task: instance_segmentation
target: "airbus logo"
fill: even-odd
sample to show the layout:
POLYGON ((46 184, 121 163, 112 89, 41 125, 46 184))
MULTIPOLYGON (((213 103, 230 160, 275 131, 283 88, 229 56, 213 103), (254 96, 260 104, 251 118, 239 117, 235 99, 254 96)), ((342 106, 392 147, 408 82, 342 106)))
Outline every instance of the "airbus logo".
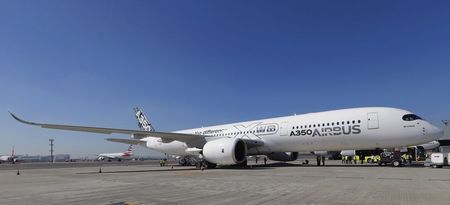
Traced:
POLYGON ((242 125, 235 125, 234 127, 238 130, 238 134, 234 137, 242 138, 246 137, 251 139, 254 138, 261 138, 258 136, 265 135, 271 135, 276 133, 279 129, 279 125, 275 123, 267 123, 257 122, 247 125, 248 126, 242 125))
POLYGON ((360 125, 352 125, 354 126, 348 125, 350 126, 341 126, 329 127, 321 128, 309 129, 297 130, 291 131, 290 136, 298 136, 311 135, 312 137, 319 136, 328 136, 341 135, 341 134, 345 135, 356 134, 360 134, 361 132, 360 125))

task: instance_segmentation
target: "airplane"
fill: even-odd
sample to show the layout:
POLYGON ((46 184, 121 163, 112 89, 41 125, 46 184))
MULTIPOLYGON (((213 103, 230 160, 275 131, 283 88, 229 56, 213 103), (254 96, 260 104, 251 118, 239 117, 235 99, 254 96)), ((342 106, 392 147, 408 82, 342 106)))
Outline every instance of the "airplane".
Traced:
POLYGON ((444 131, 411 112, 401 109, 385 107, 362 107, 304 114, 242 122, 168 132, 96 127, 39 123, 25 121, 10 113, 13 118, 20 122, 44 128, 96 133, 107 134, 126 134, 131 135, 131 139, 113 138, 107 138, 108 141, 119 142, 129 144, 140 145, 172 155, 196 155, 203 160, 205 165, 210 169, 219 165, 246 165, 246 157, 254 155, 266 155, 270 160, 281 161, 289 161, 296 160, 299 152, 321 152, 318 150, 369 150, 381 148, 393 148, 421 144, 440 138, 444 131))
POLYGON ((14 150, 14 146, 12 149, 11 155, 4 155, 0 156, 0 164, 4 162, 13 163, 13 164, 17 162, 17 157, 15 155, 14 150))
POLYGON ((126 152, 114 153, 107 153, 99 154, 98 156, 98 160, 103 161, 101 160, 113 161, 111 160, 116 160, 118 161, 132 159, 133 155, 132 148, 133 144, 132 146, 131 144, 126 152))

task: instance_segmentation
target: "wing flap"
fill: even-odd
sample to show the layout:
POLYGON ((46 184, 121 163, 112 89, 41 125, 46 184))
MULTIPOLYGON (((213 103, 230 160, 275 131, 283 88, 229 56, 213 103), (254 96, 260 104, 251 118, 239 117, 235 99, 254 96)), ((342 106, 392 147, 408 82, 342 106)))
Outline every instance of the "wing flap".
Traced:
POLYGON ((112 138, 107 138, 106 140, 108 141, 120 143, 135 145, 145 145, 146 143, 146 141, 133 139, 128 139, 112 138))

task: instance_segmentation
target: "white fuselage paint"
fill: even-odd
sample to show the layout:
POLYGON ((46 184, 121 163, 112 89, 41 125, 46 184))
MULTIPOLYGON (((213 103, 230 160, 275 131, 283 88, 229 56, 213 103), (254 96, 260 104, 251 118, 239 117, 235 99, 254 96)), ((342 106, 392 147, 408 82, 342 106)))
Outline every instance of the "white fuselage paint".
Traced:
MULTIPOLYGON (((380 148, 393 148, 420 144, 435 140, 442 136, 442 130, 421 119, 410 121, 402 120, 403 116, 412 112, 400 109, 381 107, 367 107, 329 111, 282 117, 235 123, 177 131, 176 133, 196 134, 200 135, 211 136, 206 138, 207 141, 223 137, 256 139, 263 141, 265 145, 248 150, 248 155, 265 154, 273 152, 295 152, 325 150, 329 151, 352 150, 366 150, 380 148)), ((164 143, 159 138, 149 137, 144 139, 147 143, 147 147, 170 155, 191 155, 185 151, 189 147, 186 143, 175 141, 164 143)))
POLYGON ((0 156, 0 162, 10 162, 12 158, 11 156, 3 155, 4 156, 0 156))
POLYGON ((98 156, 99 160, 100 158, 111 159, 131 159, 133 156, 134 155, 129 153, 123 152, 125 153, 107 153, 99 154, 98 156))

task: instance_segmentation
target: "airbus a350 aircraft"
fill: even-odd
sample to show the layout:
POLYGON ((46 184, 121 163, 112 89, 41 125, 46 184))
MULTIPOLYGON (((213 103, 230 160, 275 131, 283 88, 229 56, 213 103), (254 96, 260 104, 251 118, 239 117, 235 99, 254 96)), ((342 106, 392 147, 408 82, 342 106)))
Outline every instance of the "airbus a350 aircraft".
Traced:
POLYGON ((132 139, 111 138, 107 140, 121 143, 145 145, 149 148, 173 155, 198 155, 203 158, 207 166, 245 164, 247 155, 267 155, 270 159, 280 161, 289 161, 297 158, 297 152, 325 150, 331 151, 350 150, 367 150, 381 148, 393 148, 421 144, 435 140, 443 135, 443 131, 416 115, 408 111, 400 109, 383 107, 365 107, 313 113, 243 122, 169 132, 157 132, 151 127, 147 130, 136 130, 66 125, 38 123, 25 121, 12 114, 15 119, 23 123, 39 126, 44 128, 110 134, 115 133, 131 135, 132 139))
POLYGON ((109 161, 116 160, 118 161, 132 159, 133 155, 132 149, 132 145, 130 145, 127 151, 118 153, 103 153, 98 155, 98 160, 105 160, 109 161))

